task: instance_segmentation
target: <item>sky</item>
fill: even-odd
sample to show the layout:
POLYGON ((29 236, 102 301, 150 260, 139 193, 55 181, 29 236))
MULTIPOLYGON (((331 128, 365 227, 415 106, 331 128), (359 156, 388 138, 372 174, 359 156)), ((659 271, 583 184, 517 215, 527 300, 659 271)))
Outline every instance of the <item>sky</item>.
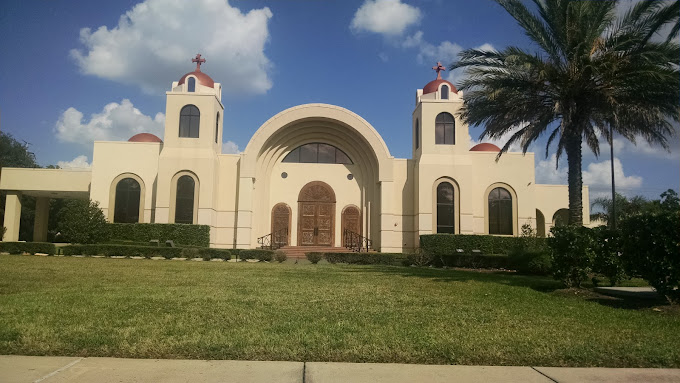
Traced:
MULTIPOLYGON (((165 93, 178 78, 195 68, 190 59, 200 52, 207 61, 201 68, 223 87, 224 119, 224 153, 242 151, 261 124, 282 110, 304 103, 329 103, 349 109, 366 119, 380 133, 395 158, 411 158, 411 119, 416 91, 437 76, 431 68, 440 60, 446 67, 455 61, 457 53, 466 48, 501 49, 511 45, 530 50, 536 49, 509 15, 492 0, 335 0, 331 1, 191 0, 119 0, 79 2, 64 0, 3 0, 0 10, 0 129, 29 144, 41 166, 58 165, 64 168, 87 168, 92 160, 93 140, 125 140, 139 132, 151 132, 163 138, 165 111, 165 93)), ((671 137, 671 152, 637 141, 637 146, 617 136, 614 141, 617 190, 629 196, 638 195, 654 198, 667 189, 680 189, 680 136, 671 137)), ((603 143, 599 159, 584 149, 583 176, 593 198, 611 193, 609 146, 603 143)), ((534 146, 537 183, 566 184, 566 158, 561 159, 556 170, 554 148, 546 159, 544 137, 534 146)), ((483 127, 470 127, 470 146, 479 141, 483 127)), ((444 77, 455 83, 465 74, 445 72, 444 77)))

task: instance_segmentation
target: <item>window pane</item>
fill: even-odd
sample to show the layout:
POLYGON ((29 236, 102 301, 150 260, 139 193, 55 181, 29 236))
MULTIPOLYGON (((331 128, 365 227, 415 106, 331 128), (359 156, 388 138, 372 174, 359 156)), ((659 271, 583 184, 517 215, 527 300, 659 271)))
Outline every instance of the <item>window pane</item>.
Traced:
POLYGON ((197 107, 193 105, 187 105, 181 109, 180 118, 179 137, 183 137, 198 138, 200 119, 200 113, 197 107))
POLYGON ((219 122, 220 114, 218 111, 216 117, 215 134, 215 143, 219 142, 218 141, 219 122))
POLYGON ((415 146, 417 150, 419 148, 420 132, 419 126, 419 122, 420 121, 416 120, 415 131, 415 146))
POLYGON ((352 164, 352 162, 346 154, 342 151, 338 149, 336 149, 336 158, 335 163, 342 164, 352 164))
POLYGON ((318 144, 318 163, 335 163, 335 156, 336 148, 333 146, 325 144, 318 144))
POLYGON ((447 203, 452 204, 453 202, 453 186, 449 183, 445 182, 438 185, 437 190, 437 204, 447 203))
POLYGON ((446 123, 444 128, 445 132, 445 144, 449 145, 453 145, 455 140, 454 139, 455 135, 454 134, 454 128, 452 123, 446 123))
POLYGON ((298 147, 292 151, 284 158, 283 162, 294 163, 299 163, 300 161, 300 148, 298 147))
POLYGON ((114 211, 114 223, 134 223, 139 222, 140 186, 137 181, 131 178, 126 178, 118 182, 116 189, 116 193, 114 211))
POLYGON ((443 85, 441 89, 441 98, 444 99, 448 99, 449 97, 449 88, 447 85, 443 85))
POLYGON ((444 205, 438 204, 437 209, 437 226, 449 226, 453 227, 455 222, 454 219, 454 205, 444 205))
POLYGON ((318 144, 307 144, 300 147, 300 163, 317 163, 318 157, 318 144))
POLYGON ((441 123, 437 123, 435 127, 435 143, 438 144, 444 144, 444 124, 441 123))
POLYGON ((194 92, 195 90, 195 78, 191 77, 190 77, 188 81, 188 92, 194 92))
POLYGON ((175 223, 184 223, 193 224, 194 199, 195 183, 192 177, 186 175, 179 178, 177 184, 176 202, 175 211, 175 223))

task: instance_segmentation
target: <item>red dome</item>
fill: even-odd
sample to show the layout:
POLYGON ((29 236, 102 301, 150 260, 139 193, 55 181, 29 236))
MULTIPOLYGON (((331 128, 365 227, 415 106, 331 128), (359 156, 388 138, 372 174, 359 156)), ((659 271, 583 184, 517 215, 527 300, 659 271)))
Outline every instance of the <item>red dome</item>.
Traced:
POLYGON ((500 152, 501 150, 499 147, 493 144, 489 143, 480 143, 471 148, 470 151, 477 151, 496 152, 500 152))
POLYGON ((191 75, 195 76, 200 84, 203 86, 214 88, 214 81, 211 77, 204 73, 199 70, 198 70, 188 73, 181 77, 179 81, 178 85, 184 84, 187 77, 191 75))
POLYGON ((435 92, 439 90, 440 84, 445 83, 451 88, 450 91, 457 94, 457 90, 455 86, 450 82, 446 80, 442 79, 437 79, 428 83, 423 89, 423 94, 427 94, 435 92))
POLYGON ((128 142, 143 142, 158 143, 162 143, 163 141, 158 137, 152 134, 148 133, 140 133, 135 135, 128 140, 128 142))

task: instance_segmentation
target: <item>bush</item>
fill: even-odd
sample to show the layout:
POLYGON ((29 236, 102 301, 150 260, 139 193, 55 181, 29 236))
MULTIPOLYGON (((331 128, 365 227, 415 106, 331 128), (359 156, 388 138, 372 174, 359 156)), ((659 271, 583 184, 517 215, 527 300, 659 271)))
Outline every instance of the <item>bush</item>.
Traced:
POLYGON ((620 233, 605 226, 601 226, 592 229, 594 258, 593 265, 593 271, 606 276, 609 280, 612 287, 627 277, 620 255, 620 233))
POLYGON ((199 256, 205 260, 218 259, 222 259, 226 261, 231 259, 231 250, 227 249, 213 248, 197 248, 199 256))
POLYGON ((502 254, 507 255, 514 249, 520 247, 526 247, 545 248, 545 238, 527 237, 505 237, 486 235, 470 235, 432 234, 432 235, 420 235, 420 246, 422 251, 434 257, 438 257, 448 255, 459 254, 458 249, 463 250, 463 254, 471 255, 473 250, 479 250, 484 254, 502 254))
MULTIPOLYGON (((199 252, 199 248, 181 248, 181 253, 180 253, 182 258, 192 259, 195 258, 203 258, 199 252)), ((210 260, 210 256, 208 256, 203 259, 207 260, 210 260)))
POLYGON ((456 254, 452 255, 441 256, 437 261, 436 259, 437 265, 443 265, 449 267, 471 268, 476 269, 507 269, 511 268, 509 264, 509 257, 504 255, 493 255, 475 254, 471 255, 467 254, 456 254))
POLYGON ((278 263, 282 263, 286 261, 287 259, 287 254, 282 250, 276 250, 274 253, 274 258, 278 263))
POLYGON ((322 253, 323 257, 331 264, 339 263, 364 265, 375 264, 380 264, 389 265, 394 264, 398 257, 403 258, 403 254, 393 253, 383 253, 373 252, 367 253, 356 252, 340 253, 328 252, 326 253, 322 253))
POLYGON ((404 266, 417 266, 421 267, 424 266, 428 266, 433 263, 433 256, 426 252, 422 251, 422 249, 418 247, 413 254, 406 255, 406 259, 402 262, 404 266))
POLYGON ((316 264, 322 259, 323 255, 323 253, 319 252, 309 252, 305 254, 307 258, 312 264, 316 264))
POLYGON ((7 230, 7 228, 3 226, 2 225, 0 232, 0 241, 2 241, 7 230))
POLYGON ((263 261, 270 262, 273 258, 274 251, 262 249, 243 249, 245 250, 240 250, 239 254, 239 258, 243 260, 252 259, 257 259, 262 262, 263 261))
POLYGON ((152 240, 159 240, 162 245, 168 240, 172 240, 176 245, 180 245, 202 247, 208 247, 210 243, 210 229, 208 225, 176 224, 142 223, 108 223, 106 225, 109 237, 113 240, 139 242, 148 244, 152 240))
POLYGON ((111 256, 142 256, 148 258, 159 256, 167 258, 176 258, 183 257, 183 248, 178 248, 147 246, 136 246, 109 244, 82 244, 80 245, 67 245, 62 248, 63 254, 67 256, 78 255, 87 255, 92 256, 96 255, 111 256))
POLYGON ((530 250, 516 249, 508 255, 509 267, 522 274, 537 275, 550 275, 552 268, 552 257, 548 251, 542 251, 530 250))
POLYGON ((51 243, 37 242, 0 242, 0 252, 7 252, 11 254, 20 254, 27 253, 31 254, 42 253, 50 255, 56 254, 56 249, 55 245, 51 243))
POLYGON ((629 217, 621 222, 621 233, 622 255, 624 264, 631 275, 639 276, 644 279, 671 303, 680 303, 680 230, 680 214, 676 212, 659 214, 651 214, 647 213, 629 217))
POLYGON ((74 243, 90 244, 94 243, 105 242, 109 237, 106 220, 97 202, 86 200, 73 200, 68 202, 59 214, 59 220, 57 224, 58 230, 66 241, 74 243))
POLYGON ((553 275, 556 279, 560 280, 568 287, 580 287, 582 282, 587 279, 588 275, 592 271, 594 242, 590 229, 581 226, 571 225, 566 226, 556 226, 551 229, 553 236, 548 238, 548 245, 550 246, 552 257, 552 267, 553 275))

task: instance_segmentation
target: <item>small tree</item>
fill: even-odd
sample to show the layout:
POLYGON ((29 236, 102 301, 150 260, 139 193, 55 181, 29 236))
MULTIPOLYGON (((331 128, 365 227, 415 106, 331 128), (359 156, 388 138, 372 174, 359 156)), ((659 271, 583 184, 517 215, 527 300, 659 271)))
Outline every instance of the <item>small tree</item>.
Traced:
POLYGON ((627 277, 620 255, 620 232, 616 231, 604 226, 600 226, 592 229, 594 252, 595 256, 593 266, 593 271, 603 275, 609 279, 611 286, 614 286, 627 277))
POLYGON ((85 244, 103 242, 108 240, 109 234, 106 225, 106 220, 103 213, 99 207, 98 202, 85 200, 73 200, 66 204, 60 213, 58 225, 58 229, 67 241, 74 243, 80 243, 85 244))
POLYGON ((552 253, 552 263, 553 275, 556 279, 561 280, 568 287, 580 287, 582 282, 588 278, 588 274, 591 272, 594 257, 593 250, 593 240, 590 229, 576 225, 569 225, 565 226, 556 226, 551 229, 553 236, 548 238, 547 241, 552 253))
POLYGON ((642 214, 630 217, 623 221, 621 227, 621 238, 623 253, 623 261, 630 274, 642 277, 644 279, 671 303, 680 304, 680 230, 680 214, 676 211, 659 214, 642 214))

